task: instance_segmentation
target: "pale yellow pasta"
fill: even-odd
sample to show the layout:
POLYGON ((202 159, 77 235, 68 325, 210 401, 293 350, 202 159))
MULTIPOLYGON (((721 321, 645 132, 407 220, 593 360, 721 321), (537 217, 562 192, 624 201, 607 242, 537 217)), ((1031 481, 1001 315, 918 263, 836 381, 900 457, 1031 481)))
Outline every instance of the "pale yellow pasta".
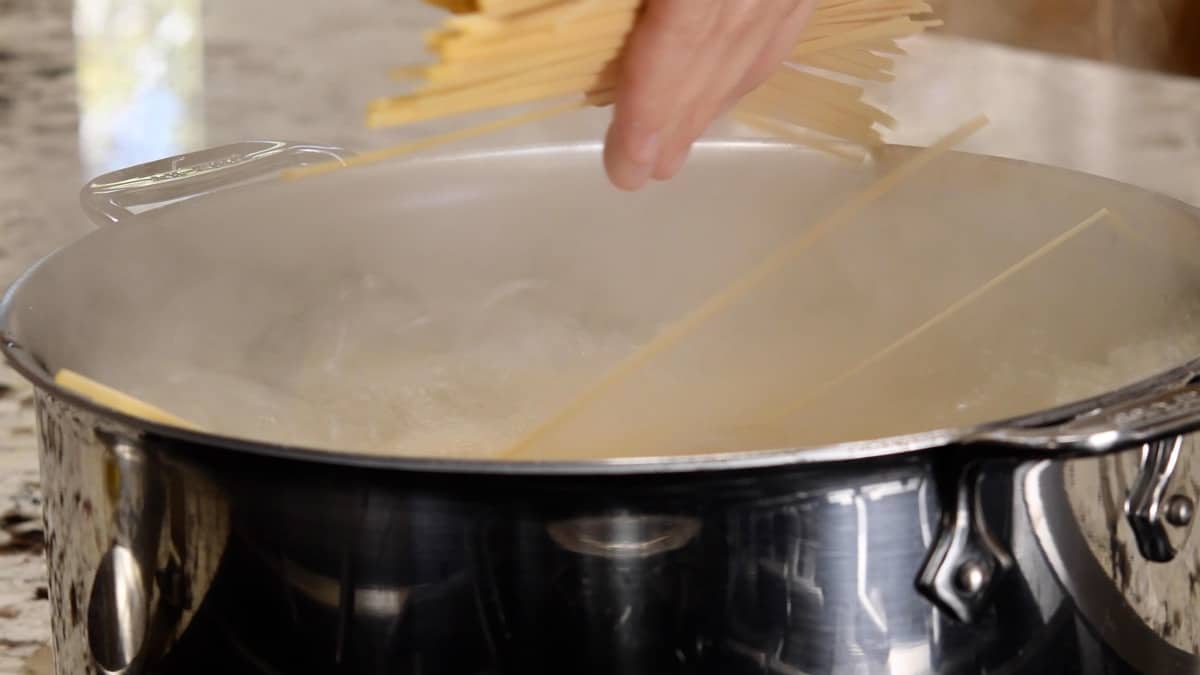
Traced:
MULTIPOLYGON (((426 33, 426 45, 433 57, 429 64, 396 68, 396 79, 416 82, 410 93, 379 98, 368 105, 367 124, 375 128, 411 124, 568 97, 592 105, 607 105, 612 97, 596 98, 596 94, 614 91, 619 84, 618 63, 644 0, 429 0, 453 13, 440 26, 426 33)), ((894 125, 893 118, 864 100, 864 89, 847 84, 842 80, 891 81, 895 55, 904 54, 896 42, 940 23, 927 18, 931 6, 918 0, 820 0, 809 25, 793 49, 788 63, 734 110, 737 118, 752 120, 757 129, 804 129, 806 144, 824 149, 846 142, 870 148, 883 142, 878 128, 894 125)), ((391 158, 409 149, 430 147, 430 143, 409 144, 380 154, 391 158)), ((473 136, 496 127, 485 124, 445 138, 473 136)), ((565 112, 582 106, 568 105, 557 108, 565 112)))

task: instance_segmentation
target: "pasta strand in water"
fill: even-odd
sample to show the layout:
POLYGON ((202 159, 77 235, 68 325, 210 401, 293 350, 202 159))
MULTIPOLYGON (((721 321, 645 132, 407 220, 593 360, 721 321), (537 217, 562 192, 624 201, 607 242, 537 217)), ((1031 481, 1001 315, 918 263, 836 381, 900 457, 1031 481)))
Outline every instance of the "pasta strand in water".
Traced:
POLYGON ((200 427, 160 408, 93 380, 69 369, 59 369, 55 375, 55 383, 100 405, 105 406, 131 416, 166 425, 194 431, 201 431, 200 427))
POLYGON ((989 122, 984 115, 969 121, 934 144, 919 151, 794 239, 782 246, 748 272, 694 310, 666 328, 662 333, 609 370, 561 409, 527 434, 499 457, 513 459, 529 456, 540 440, 557 430, 609 390, 657 356, 674 347, 729 307, 752 292, 768 279, 792 263, 828 232, 849 220, 893 189, 903 181, 984 127, 989 122))
POLYGON ((752 421, 749 427, 768 428, 781 422, 821 396, 888 357, 953 316, 1005 282, 1099 222, 1114 215, 1107 208, 1103 208, 1057 236, 1002 272, 937 313, 901 337, 875 352, 841 374, 822 383, 802 396, 752 421))

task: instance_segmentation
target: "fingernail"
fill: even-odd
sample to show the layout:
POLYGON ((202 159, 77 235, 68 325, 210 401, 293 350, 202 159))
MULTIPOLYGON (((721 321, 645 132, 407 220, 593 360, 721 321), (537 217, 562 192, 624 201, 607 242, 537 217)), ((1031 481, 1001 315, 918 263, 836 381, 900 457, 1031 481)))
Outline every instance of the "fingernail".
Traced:
POLYGON ((638 141, 627 146, 625 157, 620 163, 619 173, 620 177, 619 182, 621 187, 628 190, 637 190, 644 186, 650 178, 656 166, 660 149, 659 134, 655 133, 649 135, 638 141))
POLYGON ((628 156, 635 164, 642 165, 651 165, 655 164, 660 151, 661 141, 660 143, 661 136, 659 132, 654 132, 649 134, 635 137, 628 150, 628 156))
POLYGON ((658 180, 665 181, 673 178, 680 172, 690 155, 691 145, 668 159, 665 163, 660 164, 655 171, 653 175, 658 180))

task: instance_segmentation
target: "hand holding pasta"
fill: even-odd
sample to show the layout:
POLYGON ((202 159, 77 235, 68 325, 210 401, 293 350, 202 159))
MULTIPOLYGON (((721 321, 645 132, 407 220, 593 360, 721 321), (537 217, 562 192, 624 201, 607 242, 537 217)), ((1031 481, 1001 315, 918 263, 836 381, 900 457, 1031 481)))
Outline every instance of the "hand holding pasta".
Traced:
POLYGON ((651 178, 666 180, 674 176, 684 164, 690 147, 716 119, 762 83, 782 63, 799 40, 817 0, 647 0, 627 42, 620 69, 613 120, 606 140, 605 165, 612 182, 623 189, 639 189, 651 178))
POLYGON ((426 33, 426 45, 435 57, 431 63, 396 69, 398 79, 418 81, 409 93, 375 99, 368 108, 367 123, 373 127, 395 126, 544 102, 541 106, 475 125, 465 125, 444 134, 369 152, 351 160, 295 170, 301 176, 382 160, 534 122, 590 106, 616 105, 606 141, 605 165, 614 185, 636 190, 653 178, 668 179, 680 170, 693 143, 719 114, 731 109, 736 120, 769 134, 852 159, 862 158, 861 150, 883 143, 879 127, 893 126, 896 120, 864 100, 865 90, 853 80, 891 81, 895 55, 904 53, 897 41, 939 24, 925 0, 426 0, 452 13, 441 26, 426 33))

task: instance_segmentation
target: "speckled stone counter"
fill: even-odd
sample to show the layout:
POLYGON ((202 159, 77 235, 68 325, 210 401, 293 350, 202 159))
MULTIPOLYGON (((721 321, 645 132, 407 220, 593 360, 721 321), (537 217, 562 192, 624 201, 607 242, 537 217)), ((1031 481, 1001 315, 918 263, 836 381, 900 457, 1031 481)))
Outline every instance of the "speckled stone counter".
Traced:
MULTIPOLYGON (((416 3, 393 0, 265 0, 248 3, 201 3, 196 0, 121 0, 108 3, 78 3, 92 13, 73 22, 69 0, 9 0, 0 4, 0 284, 8 285, 30 262, 89 230, 77 207, 77 192, 85 177, 107 166, 132 163, 201 146, 259 137, 311 141, 362 149, 394 142, 415 131, 367 132, 361 126, 361 103, 388 88, 385 67, 420 57, 417 33, 431 15, 416 3), (107 81, 95 57, 98 46, 130 39, 120 32, 139 19, 139 12, 176 12, 164 35, 175 56, 162 62, 174 78, 175 94, 152 100, 123 117, 104 108, 112 97, 76 98, 84 73, 93 93, 107 81), (150 132, 129 133, 153 127, 156 114, 171 116, 175 123, 155 141, 150 132), (114 16, 95 16, 103 5, 114 16)), ((1027 53, 1000 47, 931 37, 910 42, 911 57, 902 62, 897 83, 872 93, 904 124, 891 141, 922 144, 977 112, 987 112, 995 123, 967 145, 968 149, 1070 167, 1135 183, 1200 205, 1200 82, 1027 53)), ((49 634, 34 431, 29 388, 8 370, 0 371, 0 675, 49 670, 49 634)), ((554 124, 573 133, 596 133, 604 119, 596 113, 554 124)), ((535 127, 513 132, 502 140, 534 140, 549 130, 535 127)))

